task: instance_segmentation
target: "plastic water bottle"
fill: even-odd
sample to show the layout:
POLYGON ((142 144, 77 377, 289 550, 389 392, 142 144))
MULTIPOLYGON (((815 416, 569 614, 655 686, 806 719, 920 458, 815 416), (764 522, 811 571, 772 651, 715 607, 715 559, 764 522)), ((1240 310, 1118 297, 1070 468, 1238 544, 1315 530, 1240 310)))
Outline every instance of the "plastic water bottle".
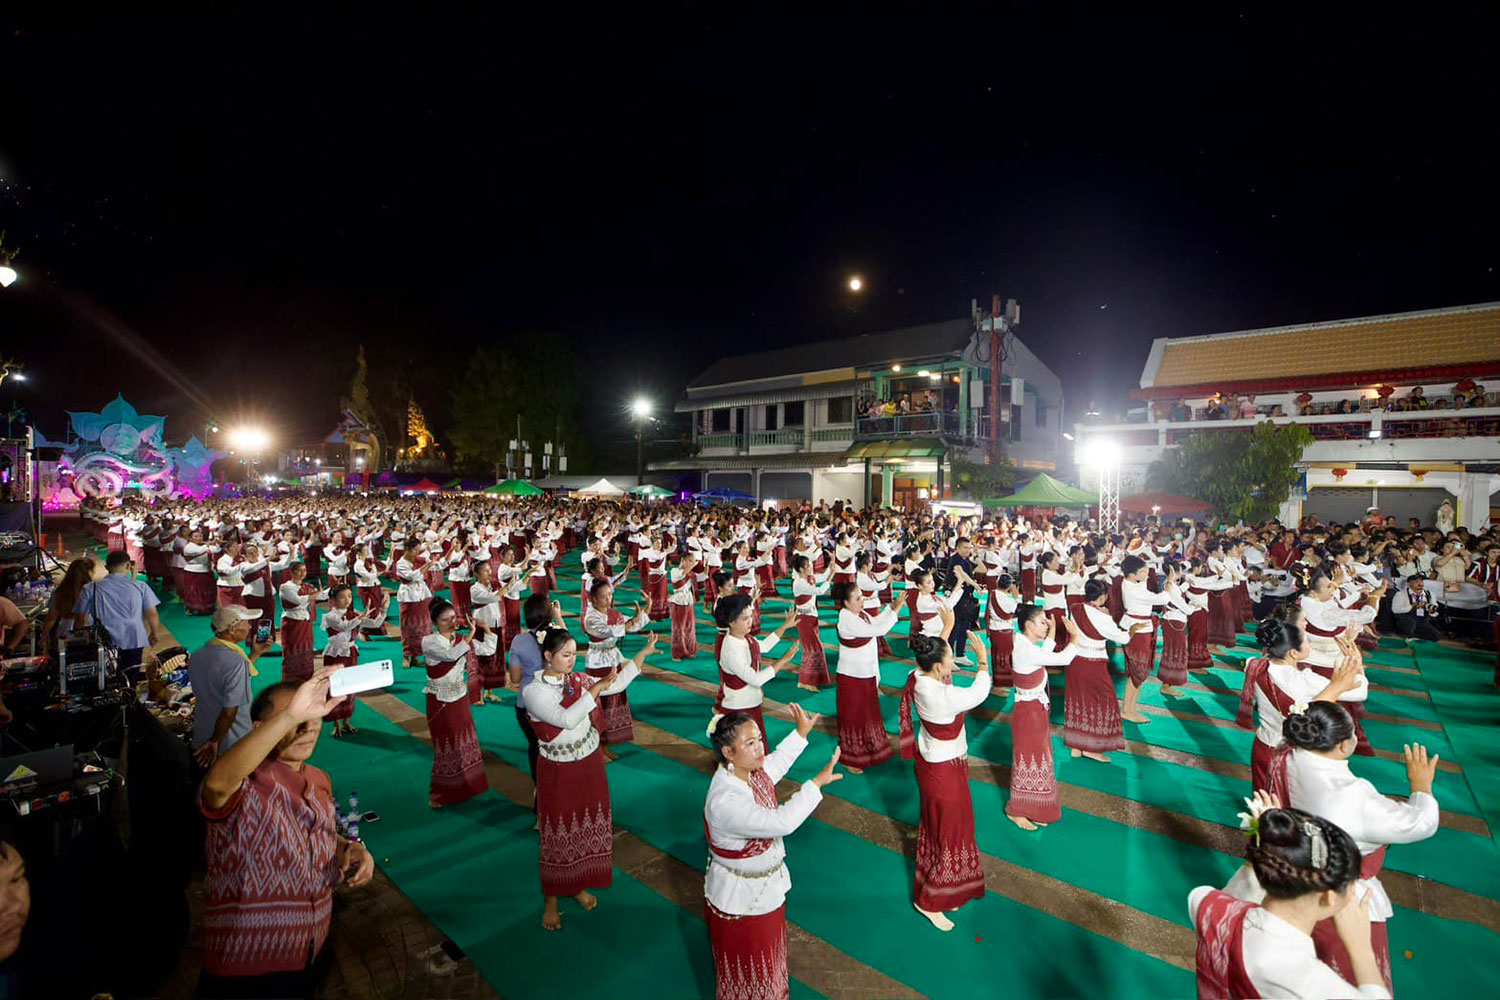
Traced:
POLYGON ((348 799, 347 831, 347 840, 354 841, 359 840, 359 827, 361 816, 357 791, 352 790, 348 799))

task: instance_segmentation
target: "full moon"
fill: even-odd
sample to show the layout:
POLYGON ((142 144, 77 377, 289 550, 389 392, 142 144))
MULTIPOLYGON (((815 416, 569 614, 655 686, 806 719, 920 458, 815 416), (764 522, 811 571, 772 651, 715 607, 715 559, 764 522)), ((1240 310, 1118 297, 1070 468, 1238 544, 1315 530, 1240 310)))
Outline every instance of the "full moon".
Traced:
POLYGON ((848 286, 851 291, 860 291, 863 287, 863 282, 862 278, 857 276, 849 278, 848 286))

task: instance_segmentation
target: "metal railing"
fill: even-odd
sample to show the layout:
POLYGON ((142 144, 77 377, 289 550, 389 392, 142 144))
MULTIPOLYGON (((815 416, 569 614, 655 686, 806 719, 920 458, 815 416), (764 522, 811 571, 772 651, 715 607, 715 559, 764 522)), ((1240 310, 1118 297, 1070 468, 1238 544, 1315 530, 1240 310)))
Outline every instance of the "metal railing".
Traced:
POLYGON ((961 422, 957 411, 935 411, 931 412, 907 414, 888 417, 862 417, 857 421, 857 434, 872 436, 958 436, 961 431, 961 422))
POLYGON ((855 430, 853 423, 815 428, 809 432, 809 440, 813 442, 842 441, 848 441, 852 440, 855 430))
POLYGON ((749 445, 754 446, 781 445, 801 446, 804 438, 804 428, 786 428, 769 431, 750 431, 749 445))
POLYGON ((699 435, 698 444, 700 448, 714 448, 737 447, 741 440, 741 434, 734 432, 721 432, 717 433, 699 435))
MULTIPOLYGON (((1376 413, 1358 412, 1345 414, 1273 416, 1239 419, 1181 421, 1150 424, 1080 425, 1080 431, 1085 437, 1106 436, 1120 446, 1176 445, 1191 435, 1206 432, 1244 432, 1265 421, 1279 425, 1294 424, 1305 426, 1316 441, 1368 439, 1376 413)), ((1500 406, 1459 410, 1399 411, 1381 413, 1381 438, 1387 440, 1486 437, 1500 437, 1500 406)))

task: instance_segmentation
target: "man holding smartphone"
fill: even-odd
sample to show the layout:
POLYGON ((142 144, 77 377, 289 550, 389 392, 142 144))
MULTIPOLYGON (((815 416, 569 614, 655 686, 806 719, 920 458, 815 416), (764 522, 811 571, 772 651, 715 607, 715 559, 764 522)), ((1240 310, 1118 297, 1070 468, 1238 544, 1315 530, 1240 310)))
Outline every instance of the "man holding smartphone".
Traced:
POLYGON ((215 610, 211 623, 216 636, 190 656, 189 677, 195 697, 194 738, 197 758, 201 766, 208 767, 250 731, 250 677, 257 672, 253 665, 270 646, 269 640, 252 643, 248 657, 241 646, 251 634, 252 623, 260 617, 260 611, 240 605, 224 605, 215 610))

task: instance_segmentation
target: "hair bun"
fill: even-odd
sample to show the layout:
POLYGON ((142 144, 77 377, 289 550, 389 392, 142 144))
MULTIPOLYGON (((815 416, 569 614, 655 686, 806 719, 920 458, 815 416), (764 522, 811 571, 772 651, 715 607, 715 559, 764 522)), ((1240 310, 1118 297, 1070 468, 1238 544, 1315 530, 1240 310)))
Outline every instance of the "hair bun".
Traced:
POLYGON ((1283 738, 1294 747, 1309 748, 1321 744, 1322 728, 1318 720, 1307 714, 1294 712, 1288 715, 1283 722, 1283 738))
POLYGON ((1263 649, 1267 649, 1276 644, 1283 634, 1283 623, 1273 617, 1268 617, 1259 623, 1256 629, 1255 636, 1258 643, 1263 649))
POLYGON ((909 645, 913 652, 919 656, 929 654, 935 650, 935 643, 933 638, 921 633, 915 633, 909 636, 909 645))
POLYGON ((1284 809, 1272 809, 1261 812, 1258 826, 1262 844, 1291 848, 1296 847, 1301 841, 1304 835, 1299 820, 1290 812, 1284 809))

